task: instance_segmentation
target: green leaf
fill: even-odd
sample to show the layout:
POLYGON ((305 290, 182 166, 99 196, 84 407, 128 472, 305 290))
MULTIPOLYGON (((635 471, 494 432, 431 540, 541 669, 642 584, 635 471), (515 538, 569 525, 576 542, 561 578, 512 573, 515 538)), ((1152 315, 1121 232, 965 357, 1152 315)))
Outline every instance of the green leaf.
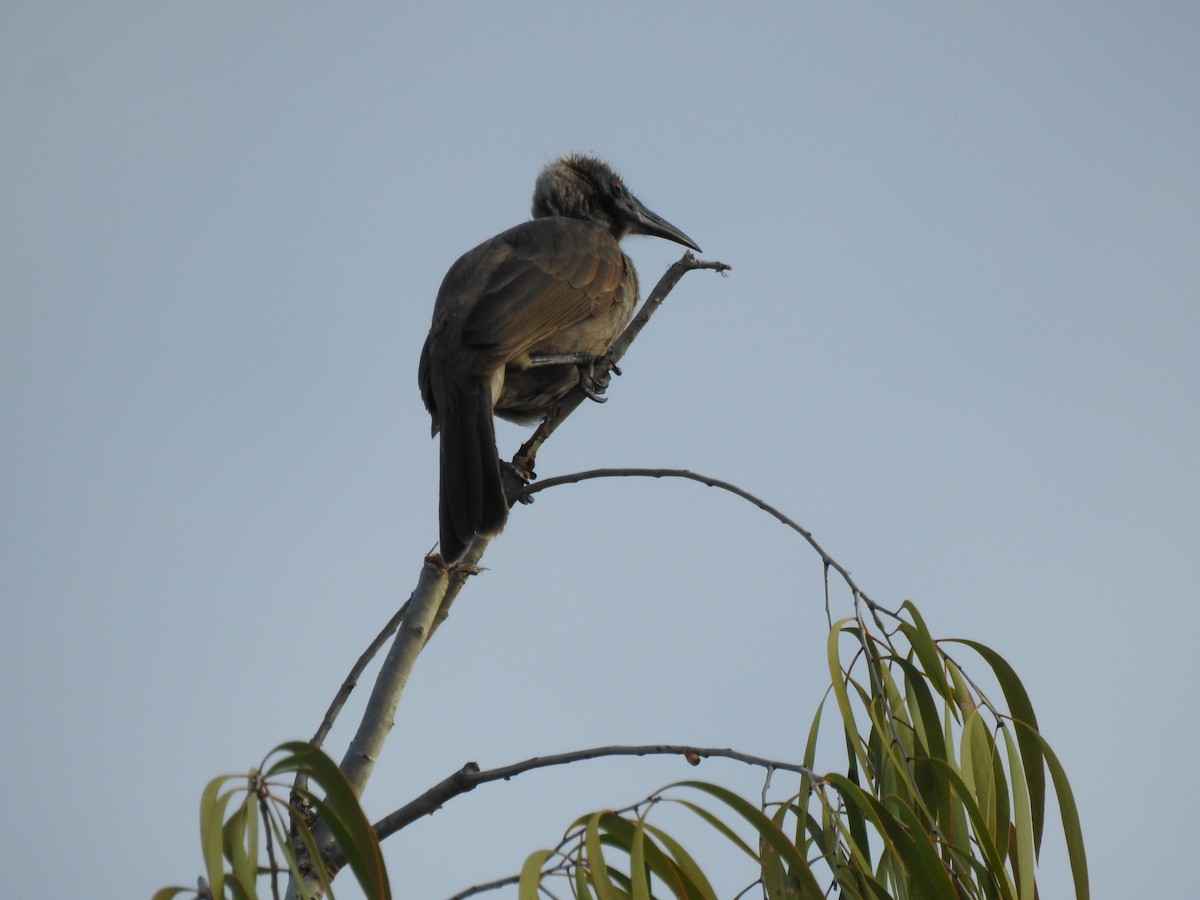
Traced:
POLYGON ((631 891, 633 900, 650 900, 650 894, 649 883, 646 870, 645 849, 645 835, 643 825, 643 820, 640 816, 635 824, 630 853, 630 871, 631 891))
MULTIPOLYGON (((908 658, 893 660, 905 673, 906 700, 913 723, 916 745, 911 762, 917 786, 925 807, 935 812, 937 825, 952 843, 965 845, 967 840, 966 818, 952 797, 952 791, 931 766, 932 759, 948 762, 952 754, 945 745, 941 716, 925 676, 908 658)), ((942 697, 942 709, 954 709, 952 700, 942 697)))
POLYGON ((761 850, 761 873, 762 883, 765 890, 765 896, 773 898, 784 898, 789 896, 794 890, 789 891, 790 882, 779 854, 775 852, 764 843, 761 850))
POLYGON ((908 844, 912 841, 908 828, 887 805, 838 773, 830 773, 825 776, 828 783, 836 789, 847 808, 855 807, 863 818, 873 823, 877 834, 882 841, 883 849, 877 871, 879 877, 883 877, 891 870, 902 884, 907 876, 903 861, 909 852, 908 844))
POLYGON ((538 900, 542 867, 552 854, 552 850, 541 850, 533 852, 525 859, 520 872, 518 887, 518 900, 538 900))
POLYGON ((1017 729, 1017 736, 1031 803, 1031 817, 1036 851, 1040 851, 1044 825, 1046 784, 1044 767, 1040 752, 1040 743, 1031 736, 1038 732, 1038 724, 1031 701, 1020 679, 1005 659, 986 645, 967 639, 955 639, 951 642, 968 646, 983 658, 991 668, 1000 686, 1012 718, 1025 724, 1031 730, 1017 729))
POLYGON ((907 840, 897 843, 902 849, 902 859, 911 878, 913 887, 919 890, 919 896, 933 900, 958 900, 958 895, 951 879, 924 824, 914 811, 907 804, 900 804, 896 810, 898 818, 907 828, 907 840))
POLYGON ((574 876, 575 895, 578 900, 593 900, 593 895, 589 886, 589 874, 586 862, 582 857, 576 857, 573 870, 574 876))
POLYGON ((992 826, 998 850, 1001 856, 1007 856, 1011 834, 1010 823, 1011 815, 1009 782, 1004 767, 1002 758, 992 736, 991 743, 993 752, 992 759, 992 777, 996 787, 995 791, 996 803, 992 818, 992 826))
POLYGON ((225 886, 232 896, 233 900, 257 900, 257 893, 253 890, 254 880, 249 881, 250 888, 235 874, 226 875, 225 886))
POLYGON ((1029 793, 1016 744, 1007 728, 1001 728, 1008 757, 1014 806, 1014 823, 1016 838, 1013 847, 1017 861, 1017 887, 1020 900, 1034 900, 1036 893, 1034 870, 1036 850, 1031 817, 1029 793))
POLYGON ((226 819, 223 829, 223 845, 225 858, 229 861, 231 869, 229 876, 237 879, 242 885, 255 883, 258 863, 257 852, 258 819, 257 812, 257 798, 251 793, 247 791, 235 812, 226 819))
POLYGON ((897 659, 896 662, 904 669, 906 684, 906 698, 915 735, 926 755, 944 759, 946 754, 938 709, 928 685, 927 677, 913 666, 908 660, 897 659))
POLYGON ((968 686, 966 681, 958 667, 953 661, 946 659, 946 670, 949 675, 954 688, 955 703, 964 716, 977 709, 977 704, 968 686))
POLYGON ((924 669, 925 678, 943 698, 952 703, 954 695, 943 673, 943 656, 937 648, 929 631, 916 606, 908 599, 901 604, 901 609, 908 612, 913 620, 912 624, 902 623, 899 628, 914 650, 924 669))
POLYGON ((224 775, 213 779, 208 783, 202 793, 199 812, 200 816, 201 847, 205 865, 205 874, 214 897, 222 897, 224 893, 224 831, 223 827, 226 807, 238 788, 221 794, 222 787, 229 781, 246 777, 235 775, 224 775))
MULTIPOLYGON (((828 821, 828 809, 822 801, 821 806, 822 821, 818 821, 816 817, 806 810, 802 810, 797 816, 802 819, 805 833, 805 847, 811 847, 813 852, 821 857, 832 858, 836 851, 836 836, 828 821)), ((802 850, 806 856, 812 855, 806 850, 802 850)))
POLYGON ((589 873, 591 884, 595 887, 599 900, 618 900, 617 890, 610 880, 601 845, 599 826, 604 813, 598 811, 588 818, 585 834, 585 842, 587 858, 587 869, 589 873))
POLYGON ((601 826, 605 833, 602 837, 602 843, 619 849, 631 856, 631 867, 630 890, 636 894, 637 884, 635 873, 639 868, 644 874, 647 869, 655 874, 678 897, 690 898, 699 896, 687 876, 655 842, 653 834, 657 831, 646 824, 643 817, 637 818, 637 824, 613 813, 606 813, 601 820, 601 826), (635 864, 633 860, 635 847, 641 841, 641 859, 635 864))
POLYGON ((716 900, 716 895, 702 870, 688 853, 670 835, 647 823, 644 828, 661 844, 674 860, 674 864, 684 879, 688 891, 687 896, 696 898, 696 900, 716 900))
POLYGON ((1036 741, 1050 771, 1057 798, 1075 886, 1076 900, 1090 900, 1090 891, 1086 855, 1078 811, 1066 773, 1055 753, 1041 735, 1022 722, 1017 721, 1018 742, 1023 731, 1028 731, 1031 740, 1036 741))
MULTIPOLYGON (((314 895, 302 879, 292 846, 281 816, 267 815, 264 824, 274 836, 277 855, 282 855, 286 867, 279 867, 281 872, 286 871, 296 885, 303 900, 309 900, 314 895)), ((315 862, 316 876, 320 884, 320 890, 326 890, 330 882, 326 870, 317 857, 315 844, 306 827, 300 827, 300 834, 305 846, 309 850, 311 857, 315 862)), ((264 867, 261 871, 269 875, 272 870, 268 867, 264 867)), ((257 898, 256 894, 251 891, 250 898, 257 898)), ((327 890, 332 900, 332 889, 327 890)))
MULTIPOLYGON (((982 852, 986 863, 985 870, 990 878, 994 878, 1001 889, 1004 900, 1012 900, 1014 888, 1009 882, 1004 864, 1004 854, 996 844, 990 826, 975 800, 975 793, 965 780, 953 767, 941 760, 933 760, 933 764, 942 768, 945 776, 955 792, 973 827, 977 844, 982 852)), ((964 854, 969 854, 969 848, 963 847, 964 854)))
MULTIPOLYGON (((970 788, 978 807, 989 820, 993 822, 997 803, 997 790, 993 775, 993 758, 994 750, 987 723, 976 709, 965 717, 961 740, 962 771, 963 779, 970 788)), ((1001 826, 1007 828, 1007 820, 1001 826)))
MULTIPOLYGON (((837 842, 837 834, 848 844, 851 863, 861 871, 870 871, 872 867, 872 851, 868 829, 868 822, 874 826, 875 833, 879 834, 882 830, 874 820, 870 806, 860 804, 859 797, 866 794, 861 787, 838 773, 828 773, 823 777, 839 801, 835 807, 827 793, 822 793, 822 813, 823 829, 829 836, 829 840, 832 845, 826 856, 826 862, 836 871, 841 864, 837 842)), ((885 837, 884 854, 891 852, 885 837)))
MULTIPOLYGON (((818 734, 825 702, 829 695, 828 689, 820 701, 811 723, 808 735, 802 764, 807 771, 801 775, 799 790, 799 803, 807 808, 807 802, 813 791, 814 787, 810 773, 814 770, 818 734)), ((802 853, 807 853, 808 840, 805 836, 805 815, 799 814, 797 818, 797 825, 795 843, 802 853)))
POLYGON ((306 771, 326 792, 323 798, 311 797, 313 802, 366 895, 372 898, 390 898, 390 886, 377 837, 349 783, 335 762, 320 750, 307 743, 297 741, 282 744, 275 750, 285 755, 268 770, 268 776, 285 771, 306 771))
POLYGON ((869 763, 858 738, 859 733, 854 717, 840 660, 840 638, 847 623, 856 621, 852 616, 837 621, 831 629, 827 641, 827 658, 831 680, 831 684, 847 736, 847 743, 861 765, 869 768, 869 763))
MULTIPOLYGON (((249 804, 247 828, 245 834, 245 854, 248 873, 256 871, 259 852, 259 803, 249 804)), ((253 876, 251 876, 250 884, 254 883, 253 876)), ((238 871, 236 864, 233 870, 238 871)))
POLYGON ((825 896, 809 867, 807 861, 779 827, 756 806, 728 789, 709 783, 697 781, 683 781, 671 786, 691 788, 709 794, 726 804, 753 826, 763 840, 778 853, 788 870, 792 885, 799 890, 799 896, 805 899, 820 900, 825 896))
POLYGON ((721 819, 702 807, 689 801, 678 799, 673 801, 692 812, 716 830, 731 843, 751 859, 758 861, 758 854, 751 846, 746 843, 721 819))

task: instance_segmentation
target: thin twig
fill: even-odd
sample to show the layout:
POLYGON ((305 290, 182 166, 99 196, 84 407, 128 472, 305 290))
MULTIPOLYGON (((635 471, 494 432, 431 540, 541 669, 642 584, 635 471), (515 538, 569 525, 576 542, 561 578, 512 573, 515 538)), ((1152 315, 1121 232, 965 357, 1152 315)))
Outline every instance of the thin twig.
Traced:
MULTIPOLYGON (((629 324, 605 355, 610 368, 620 361, 634 340, 686 272, 699 269, 712 270, 723 274, 732 268, 726 263, 698 259, 689 251, 667 269, 629 324)), ((540 424, 531 438, 522 445, 512 462, 519 471, 531 471, 533 458, 542 444, 583 401, 586 395, 582 390, 574 390, 558 404, 557 409, 540 424)), ((520 498, 514 496, 509 498, 510 504, 520 498)))
POLYGON ((826 567, 832 568, 839 573, 856 599, 861 599, 869 608, 899 618, 898 614, 876 603, 857 585, 848 569, 843 566, 820 545, 808 530, 767 502, 730 482, 683 469, 659 468, 602 468, 550 477, 528 486, 524 492, 528 496, 564 484, 575 483, 596 478, 617 477, 679 478, 693 481, 729 492, 753 504, 802 536, 819 556, 826 567))
MULTIPOLYGON (((308 743, 319 749, 333 726, 337 717, 356 686, 363 672, 401 623, 409 607, 409 601, 406 601, 378 634, 353 666, 327 709, 322 721, 308 743)), ((296 774, 292 793, 300 793, 308 787, 308 771, 302 768, 296 774)), ((293 838, 296 833, 293 826, 293 838)))
POLYGON ((393 615, 353 666, 327 710, 321 723, 309 743, 315 747, 320 748, 344 705, 355 688, 363 672, 397 629, 402 621, 409 607, 409 601, 405 601, 398 611, 393 615))
MULTIPOLYGON (((428 638, 433 620, 446 593, 448 573, 445 567, 427 558, 389 652, 383 662, 357 730, 339 766, 356 796, 361 796, 388 734, 393 726, 397 707, 416 659, 428 638)), ((338 855, 329 822, 320 820, 312 830, 313 840, 323 860, 329 860, 338 855)), ((310 893, 319 893, 318 884, 310 876, 308 887, 310 893)), ((297 846, 297 855, 302 863, 307 857, 307 849, 297 846)), ((289 885, 289 897, 301 894, 293 880, 289 885)), ((330 865, 331 872, 341 866, 330 865)))
POLYGON ((449 897, 448 900, 465 900, 470 897, 483 893, 512 885, 517 885, 520 881, 519 874, 472 886, 449 897))

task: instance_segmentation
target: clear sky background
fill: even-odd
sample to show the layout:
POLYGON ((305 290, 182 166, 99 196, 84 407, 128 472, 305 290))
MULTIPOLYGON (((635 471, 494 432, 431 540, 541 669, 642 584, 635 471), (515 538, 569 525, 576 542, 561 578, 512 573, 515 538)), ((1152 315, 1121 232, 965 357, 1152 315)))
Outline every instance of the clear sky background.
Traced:
MULTIPOLYGON (((535 174, 554 154, 581 149, 611 161, 639 196, 734 271, 689 274, 627 357, 605 407, 586 405, 541 453, 541 476, 606 465, 682 466, 739 483, 803 522, 879 602, 916 601, 936 635, 974 637, 1005 655, 1020 674, 1077 791, 1097 897, 1185 897, 1198 880, 1196 589, 1200 579, 1200 6, 1190 2, 1017 4, 366 4, 158 2, 101 4, 7 3, 0 10, 0 722, 0 863, 7 897, 137 897, 200 872, 196 803, 209 777, 250 767, 276 742, 309 736, 350 664, 409 592, 436 534, 436 448, 414 383, 437 285, 459 253, 526 217, 535 174)), ((795 759, 827 679, 821 565, 799 539, 747 504, 691 483, 622 480, 555 489, 516 513, 418 666, 365 803, 381 816, 471 759, 487 766, 601 743, 682 742, 795 759)), ((437 897, 517 870, 527 851, 552 844, 576 814, 635 801, 667 781, 696 775, 754 793, 760 776, 731 764, 620 760, 480 787, 387 843, 399 896, 437 897)), ((682 248, 646 237, 627 242, 647 285, 682 248)), ((1054 831, 1047 840, 1043 897, 1068 895, 1066 856, 1054 831)), ((527 432, 505 425, 500 448, 509 456, 527 432)), ((340 757, 348 726, 329 745, 340 757)))

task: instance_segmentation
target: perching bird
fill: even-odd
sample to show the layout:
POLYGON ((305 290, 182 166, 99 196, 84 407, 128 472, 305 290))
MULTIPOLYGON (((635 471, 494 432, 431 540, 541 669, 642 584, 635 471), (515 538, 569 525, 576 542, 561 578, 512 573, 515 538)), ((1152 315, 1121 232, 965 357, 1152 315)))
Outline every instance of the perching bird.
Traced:
POLYGON ((591 365, 604 355, 629 321, 638 298, 638 280, 632 263, 617 243, 628 234, 654 235, 700 250, 690 238, 644 206, 605 163, 584 155, 567 155, 547 165, 536 180, 530 220, 489 239, 461 257, 447 272, 436 299, 431 328, 422 350, 418 376, 422 398, 431 415, 433 435, 440 431, 439 545, 446 564, 459 561, 476 534, 493 535, 502 530, 508 511, 494 435, 493 414, 524 424, 545 417, 566 394, 579 385, 594 399, 604 383, 592 379, 591 365))

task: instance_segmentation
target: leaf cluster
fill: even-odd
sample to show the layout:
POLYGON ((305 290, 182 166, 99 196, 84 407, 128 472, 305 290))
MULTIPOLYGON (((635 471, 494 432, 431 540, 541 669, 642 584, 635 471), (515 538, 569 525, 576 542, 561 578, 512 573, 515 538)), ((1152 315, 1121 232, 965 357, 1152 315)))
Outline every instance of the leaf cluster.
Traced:
POLYGON ((833 895, 866 900, 1036 900, 1036 866, 1044 832, 1048 772, 1057 798, 1077 899, 1089 898, 1086 858, 1077 810, 1065 771, 1040 733, 1028 694, 1011 666, 994 650, 971 640, 934 641, 915 605, 906 601, 894 615, 865 600, 869 616, 858 614, 833 623, 826 643, 832 694, 846 754, 843 766, 822 776, 814 773, 820 733, 827 717, 824 700, 811 723, 798 788, 789 796, 757 805, 718 785, 695 781, 672 784, 622 813, 602 811, 579 817, 556 848, 528 856, 520 875, 521 900, 533 900, 556 878, 567 879, 576 898, 646 898, 669 895, 684 900, 715 900, 717 895, 697 864, 677 840, 648 821, 654 807, 668 801, 689 810, 752 861, 752 888, 768 897, 813 900, 833 895), (963 646, 986 666, 1004 698, 1004 709, 994 703, 945 647, 963 646), (725 810, 714 812, 693 799, 698 792, 718 801, 725 810), (744 823, 740 832, 729 821, 744 823))
POLYGON ((289 874, 304 900, 326 893, 332 898, 332 880, 336 873, 323 864, 313 827, 318 820, 324 823, 367 897, 390 900, 390 887, 377 836, 338 764, 308 742, 281 743, 258 767, 243 775, 221 775, 207 783, 200 802, 200 835, 206 875, 196 888, 169 887, 158 890, 151 900, 169 900, 180 895, 239 900, 258 898, 258 879, 268 878, 273 898, 280 898, 280 875, 289 874), (286 776, 302 775, 317 790, 293 785, 286 776))

